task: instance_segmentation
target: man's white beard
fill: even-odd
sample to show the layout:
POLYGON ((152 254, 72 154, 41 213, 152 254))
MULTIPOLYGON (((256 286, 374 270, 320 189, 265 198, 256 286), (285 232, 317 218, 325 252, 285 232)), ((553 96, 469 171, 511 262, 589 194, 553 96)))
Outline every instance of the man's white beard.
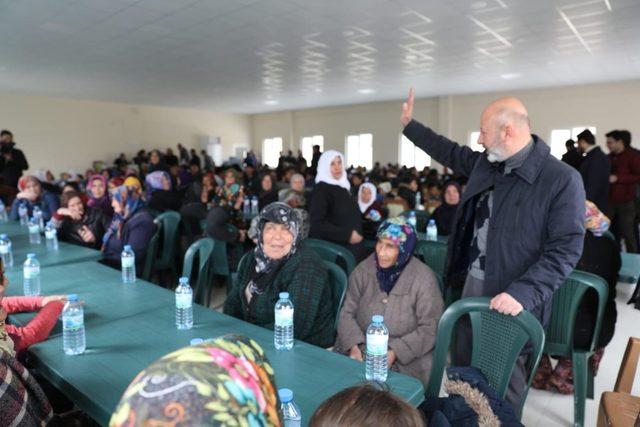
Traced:
POLYGON ((487 160, 492 163, 497 162, 501 162, 505 160, 506 160, 506 156, 504 155, 503 150, 501 146, 495 146, 490 149, 486 149, 487 155, 487 160))

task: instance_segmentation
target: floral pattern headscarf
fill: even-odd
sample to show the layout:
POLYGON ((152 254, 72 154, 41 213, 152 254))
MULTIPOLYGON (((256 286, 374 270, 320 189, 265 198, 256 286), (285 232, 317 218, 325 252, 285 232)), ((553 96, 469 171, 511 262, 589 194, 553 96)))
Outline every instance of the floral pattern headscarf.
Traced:
POLYGON ((261 426, 282 426, 278 410, 279 404, 274 379, 274 371, 260 345, 248 338, 236 335, 227 335, 193 346, 184 348, 163 357, 138 374, 126 390, 110 420, 110 427, 130 427, 142 425, 165 426, 185 425, 238 426, 256 427, 261 426))
POLYGON ((103 250, 112 235, 116 234, 120 239, 121 231, 125 221, 132 217, 138 210, 144 206, 143 202, 140 198, 139 194, 135 188, 122 185, 113 190, 110 191, 111 197, 124 206, 124 212, 121 214, 115 213, 109 227, 105 233, 103 239, 103 250))
POLYGON ((171 178, 168 172, 159 170, 146 175, 145 181, 147 188, 147 197, 148 199, 155 190, 163 190, 164 188, 163 182, 163 178, 167 180, 170 184, 171 178))
POLYGON ((593 202, 587 200, 586 204, 585 227, 595 236, 601 236, 609 229, 610 223, 609 218, 602 213, 593 202))
POLYGON ((384 221, 380 226, 377 233, 377 238, 380 239, 384 238, 392 241, 399 249, 398 258, 396 264, 388 268, 382 268, 379 263, 377 253, 374 253, 376 266, 376 275, 378 279, 381 290, 387 293, 390 293, 405 267, 411 259, 417 240, 416 234, 415 230, 405 217, 396 217, 384 221))

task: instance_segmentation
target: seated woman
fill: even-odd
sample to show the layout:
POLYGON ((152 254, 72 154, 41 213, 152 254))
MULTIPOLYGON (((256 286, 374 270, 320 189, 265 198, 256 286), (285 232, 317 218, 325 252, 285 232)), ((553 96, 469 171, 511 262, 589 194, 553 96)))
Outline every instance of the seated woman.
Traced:
POLYGON ((200 222, 206 218, 209 209, 209 205, 215 196, 216 183, 212 173, 209 172, 201 176, 201 180, 192 182, 188 187, 185 196, 180 212, 183 221, 188 227, 192 236, 200 235, 201 226, 200 222))
POLYGON ((357 204, 350 194, 350 184, 347 178, 342 154, 336 151, 328 150, 323 153, 318 162, 316 182, 311 198, 310 211, 311 222, 310 237, 330 241, 344 246, 352 252, 358 262, 366 256, 366 250, 363 244, 362 225, 361 214, 357 204))
POLYGON ((12 205, 10 217, 13 220, 19 220, 19 207, 22 205, 27 206, 29 218, 33 215, 33 209, 36 205, 42 210, 44 222, 49 221, 59 206, 57 195, 43 190, 38 179, 32 176, 22 176, 18 183, 18 188, 19 192, 16 196, 14 203, 12 205))
POLYGON ((224 172, 224 181, 223 185, 218 187, 215 195, 211 202, 211 208, 207 214, 206 223, 206 230, 207 234, 215 239, 229 243, 244 242, 246 234, 242 213, 244 198, 244 189, 237 181, 237 170, 230 168, 224 172), (235 229, 228 227, 229 224, 235 226, 235 229))
MULTIPOLYGON (((604 353, 605 348, 614 336, 617 313, 615 300, 618 275, 621 265, 621 257, 616 241, 604 234, 609 229, 610 221, 592 202, 586 200, 585 236, 582 256, 577 265, 576 270, 592 273, 602 278, 608 283, 609 291, 604 312, 599 339, 596 345, 596 352, 589 360, 595 376, 597 374, 599 365, 604 353)), ((532 383, 533 388, 548 390, 554 388, 563 394, 573 394, 572 362, 570 358, 558 358, 558 363, 553 370, 548 354, 544 354, 532 383)), ((574 346, 581 348, 588 348, 591 344, 597 316, 598 300, 596 292, 589 290, 583 298, 578 309, 574 330, 574 346)))
POLYGON ((112 206, 114 210, 114 216, 102 239, 103 262, 108 265, 120 269, 121 253, 125 245, 130 245, 135 253, 136 271, 139 275, 143 268, 147 248, 150 240, 156 230, 152 215, 147 211, 135 188, 122 185, 112 192, 112 206))
POLYGON ((101 209, 104 214, 110 217, 113 215, 113 211, 107 190, 107 179, 103 176, 99 174, 95 174, 88 178, 86 194, 87 193, 88 198, 87 207, 101 209))
POLYGON ((139 373, 125 391, 110 420, 110 427, 149 426, 200 426, 211 425, 282 426, 273 369, 262 348, 254 341, 246 337, 235 335, 226 335, 197 345, 183 348, 164 356, 139 373))
POLYGON ((426 192, 424 192, 423 197, 425 209, 428 213, 432 214, 438 206, 439 207, 442 203, 442 192, 439 184, 432 183, 434 184, 428 184, 427 187, 426 192))
POLYGON ((97 208, 85 207, 82 201, 81 194, 74 191, 70 191, 62 194, 61 199, 61 207, 57 210, 52 219, 52 223, 58 230, 58 234, 60 239, 74 244, 96 249, 100 249, 102 243, 102 239, 110 223, 111 219, 101 209, 97 208))
POLYGON ((261 189, 258 194, 258 202, 259 209, 262 209, 268 205, 274 202, 278 202, 278 192, 275 187, 271 174, 267 173, 262 176, 261 181, 261 189))
POLYGON ((407 402, 375 383, 366 383, 361 385, 350 387, 332 396, 323 402, 315 411, 309 422, 309 427, 394 427, 398 426, 409 427, 422 427, 426 425, 421 413, 407 402))
POLYGON ((460 201, 461 193, 461 185, 455 181, 450 181, 444 185, 444 188, 442 204, 436 208, 432 215, 432 219, 434 219, 438 230, 438 235, 443 236, 448 236, 451 232, 457 208, 460 201))
MULTIPOLYGON (((308 237, 310 226, 310 222, 309 213, 304 209, 300 207, 304 205, 304 199, 301 193, 291 189, 287 189, 280 193, 280 202, 284 203, 290 206, 298 216, 300 225, 299 234, 299 239, 303 240, 308 237)), ((255 243, 257 243, 258 235, 258 228, 260 216, 256 216, 251 221, 250 227, 246 235, 255 243)))
POLYGON ((275 202, 261 211, 259 220, 257 245, 250 260, 239 267, 236 284, 230 291, 224 306, 224 313, 268 329, 274 329, 274 307, 279 298, 279 292, 288 292, 294 306, 294 337, 312 344, 324 347, 332 346, 334 338, 333 329, 334 317, 332 307, 332 293, 328 280, 328 273, 318 255, 299 241, 299 219, 291 207, 281 202, 275 202))
POLYGON ((427 386, 430 372, 437 325, 443 311, 443 302, 436 277, 428 267, 412 255, 417 239, 413 228, 404 217, 396 217, 385 221, 379 228, 378 239, 374 254, 358 265, 349 278, 349 285, 339 319, 336 351, 347 354, 354 359, 362 361, 365 342, 365 333, 373 315, 383 315, 389 334, 388 366, 393 370, 418 378, 427 386))
POLYGON ((66 296, 62 295, 29 297, 25 296, 9 297, 3 296, 9 283, 8 279, 4 275, 4 265, 0 259, 0 268, 2 272, 0 276, 0 347, 12 355, 21 355, 30 346, 46 339, 55 325, 66 300, 66 296), (4 323, 8 314, 24 312, 39 312, 24 328, 4 323))
POLYGON ((407 175, 402 178, 400 182, 397 195, 405 200, 410 209, 412 210, 416 208, 416 195, 419 190, 419 186, 417 178, 411 175, 407 175))
POLYGON ((147 207, 158 212, 164 212, 169 210, 176 211, 180 210, 182 203, 182 194, 172 190, 172 182, 169 173, 158 170, 147 175, 145 179, 147 190, 147 207))
POLYGON ((369 182, 366 182, 361 185, 358 192, 358 203, 362 217, 362 221, 363 235, 365 239, 374 240, 376 237, 377 230, 382 221, 387 218, 387 212, 380 201, 377 200, 377 190, 375 185, 369 182))

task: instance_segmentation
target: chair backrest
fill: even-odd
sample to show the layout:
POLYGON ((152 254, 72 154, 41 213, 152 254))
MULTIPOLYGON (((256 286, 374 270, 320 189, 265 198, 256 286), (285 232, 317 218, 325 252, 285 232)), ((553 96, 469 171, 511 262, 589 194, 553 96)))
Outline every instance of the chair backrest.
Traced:
MULTIPOLYGON (((489 384, 500 396, 504 398, 513 369, 520 354, 527 341, 532 341, 532 354, 527 364, 527 369, 530 373, 522 400, 523 405, 534 373, 542 355, 545 337, 544 329, 535 317, 527 311, 523 311, 517 316, 503 315, 489 308, 490 299, 485 297, 475 297, 458 300, 448 307, 443 314, 438 325, 433 361, 427 392, 427 396, 438 397, 446 361, 455 325, 459 318, 466 314, 470 317, 473 337, 471 365, 480 369, 487 379, 489 384)), ((522 406, 515 409, 517 414, 521 414, 522 406)))
POLYGON ((155 218, 153 223, 162 224, 162 250, 156 261, 157 268, 168 268, 171 264, 175 262, 175 255, 178 242, 178 228, 181 218, 179 213, 174 211, 166 211, 155 218))
POLYGON ((206 293, 205 289, 209 284, 210 278, 209 276, 211 257, 214 247, 214 241, 210 238, 202 238, 190 245, 185 254, 183 265, 182 276, 191 278, 194 259, 197 255, 198 259, 197 280, 195 286, 194 298, 197 303, 204 305, 209 301, 204 301, 206 293))
POLYGON ((328 271, 329 281, 332 290, 332 294, 334 311, 334 329, 337 333, 338 319, 346 292, 348 279, 343 269, 335 263, 325 260, 323 262, 328 271))
POLYGON ((640 357, 640 338, 630 337, 623 358, 615 385, 614 391, 624 393, 631 394, 633 384, 635 377, 640 357))
POLYGON ((573 341, 576 316, 582 300, 587 291, 592 288, 598 294, 598 309, 594 331, 590 346, 586 351, 594 351, 598 340, 608 294, 608 285, 601 277, 577 270, 572 272, 562 285, 556 291, 553 296, 552 309, 549 325, 546 329, 546 341, 545 352, 553 355, 571 357, 573 350, 573 341))
POLYGON ((160 241, 160 237, 162 233, 162 223, 156 225, 156 230, 151 238, 147 247, 147 251, 145 257, 145 261, 144 268, 142 274, 142 278, 147 281, 150 281, 154 268, 154 266, 159 248, 160 241))
POLYGON ((337 244, 319 239, 308 238, 304 240, 305 244, 315 250, 323 260, 332 262, 342 267, 347 275, 349 276, 356 266, 356 260, 352 253, 347 249, 337 244))
POLYGON ((249 262, 254 255, 254 251, 250 250, 243 255, 238 263, 237 271, 233 273, 231 273, 231 285, 232 287, 237 285, 236 280, 237 282, 237 276, 239 271, 245 268, 245 264, 249 262))

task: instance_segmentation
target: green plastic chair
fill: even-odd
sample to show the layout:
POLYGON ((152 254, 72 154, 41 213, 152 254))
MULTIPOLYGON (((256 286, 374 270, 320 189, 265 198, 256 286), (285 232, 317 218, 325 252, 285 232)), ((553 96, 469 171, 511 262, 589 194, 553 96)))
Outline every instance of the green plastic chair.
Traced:
POLYGON ((342 267, 348 277, 356 266, 356 260, 352 253, 347 249, 337 244, 319 239, 308 238, 304 240, 305 244, 315 250, 323 260, 332 262, 342 267))
POLYGON ((156 230, 150 240, 145 257, 145 262, 143 270, 141 277, 145 280, 150 282, 153 271, 154 263, 156 259, 159 248, 160 238, 162 231, 162 224, 156 224, 156 230))
POLYGON ((176 250, 178 243, 178 228, 181 218, 179 213, 174 211, 168 211, 159 215, 153 220, 156 225, 161 224, 161 250, 155 260, 153 268, 156 271, 167 270, 171 270, 171 283, 175 282, 177 278, 176 259, 176 250))
POLYGON ((584 426, 585 406, 586 397, 593 399, 593 391, 594 377, 592 368, 588 360, 594 354, 599 337, 604 312, 609 290, 606 282, 600 277, 586 272, 574 271, 554 294, 550 322, 546 331, 547 338, 544 352, 550 355, 571 358, 572 362, 574 393, 574 426, 584 426), (573 340, 576 316, 582 299, 591 288, 598 294, 598 306, 597 317, 593 335, 589 348, 575 348, 573 340))
POLYGON ((524 393, 521 406, 515 409, 516 414, 520 417, 530 384, 542 355, 545 338, 544 328, 531 313, 524 311, 517 316, 503 315, 489 308, 490 299, 485 297, 475 297, 473 298, 464 298, 455 302, 445 310, 438 324, 433 362, 426 394, 431 397, 438 397, 453 333, 456 322, 465 314, 469 314, 473 335, 471 365, 480 369, 487 379, 490 386, 503 398, 506 394, 510 378, 516 362, 525 344, 530 340, 532 344, 532 355, 527 362, 527 369, 530 373, 524 393))
POLYGON ((195 302, 207 307, 210 299, 210 271, 211 257, 214 247, 214 241, 210 238, 202 238, 191 244, 187 250, 184 257, 182 276, 191 278, 194 260, 197 255, 198 259, 197 279, 195 287, 194 296, 195 302))
POLYGON ((237 271, 230 274, 230 279, 231 287, 234 287, 238 285, 237 280, 238 275, 238 271, 239 271, 244 268, 245 264, 245 263, 250 262, 250 260, 253 255, 253 251, 248 251, 243 255, 238 264, 238 266, 237 271))
POLYGON ((422 210, 408 210, 403 212, 402 212, 401 216, 408 217, 409 212, 414 212, 416 216, 416 232, 425 232, 430 218, 430 214, 426 211, 422 210))
POLYGON ((343 269, 335 263, 325 260, 323 262, 328 271, 329 281, 332 290, 332 294, 334 311, 334 330, 337 334, 338 319, 345 296, 347 287, 348 279, 343 269))
POLYGON ((447 252, 447 243, 436 241, 431 241, 419 240, 416 245, 414 252, 418 258, 422 260, 426 265, 430 267, 438 279, 438 283, 443 296, 448 303, 454 302, 446 299, 447 297, 443 279, 447 252))

